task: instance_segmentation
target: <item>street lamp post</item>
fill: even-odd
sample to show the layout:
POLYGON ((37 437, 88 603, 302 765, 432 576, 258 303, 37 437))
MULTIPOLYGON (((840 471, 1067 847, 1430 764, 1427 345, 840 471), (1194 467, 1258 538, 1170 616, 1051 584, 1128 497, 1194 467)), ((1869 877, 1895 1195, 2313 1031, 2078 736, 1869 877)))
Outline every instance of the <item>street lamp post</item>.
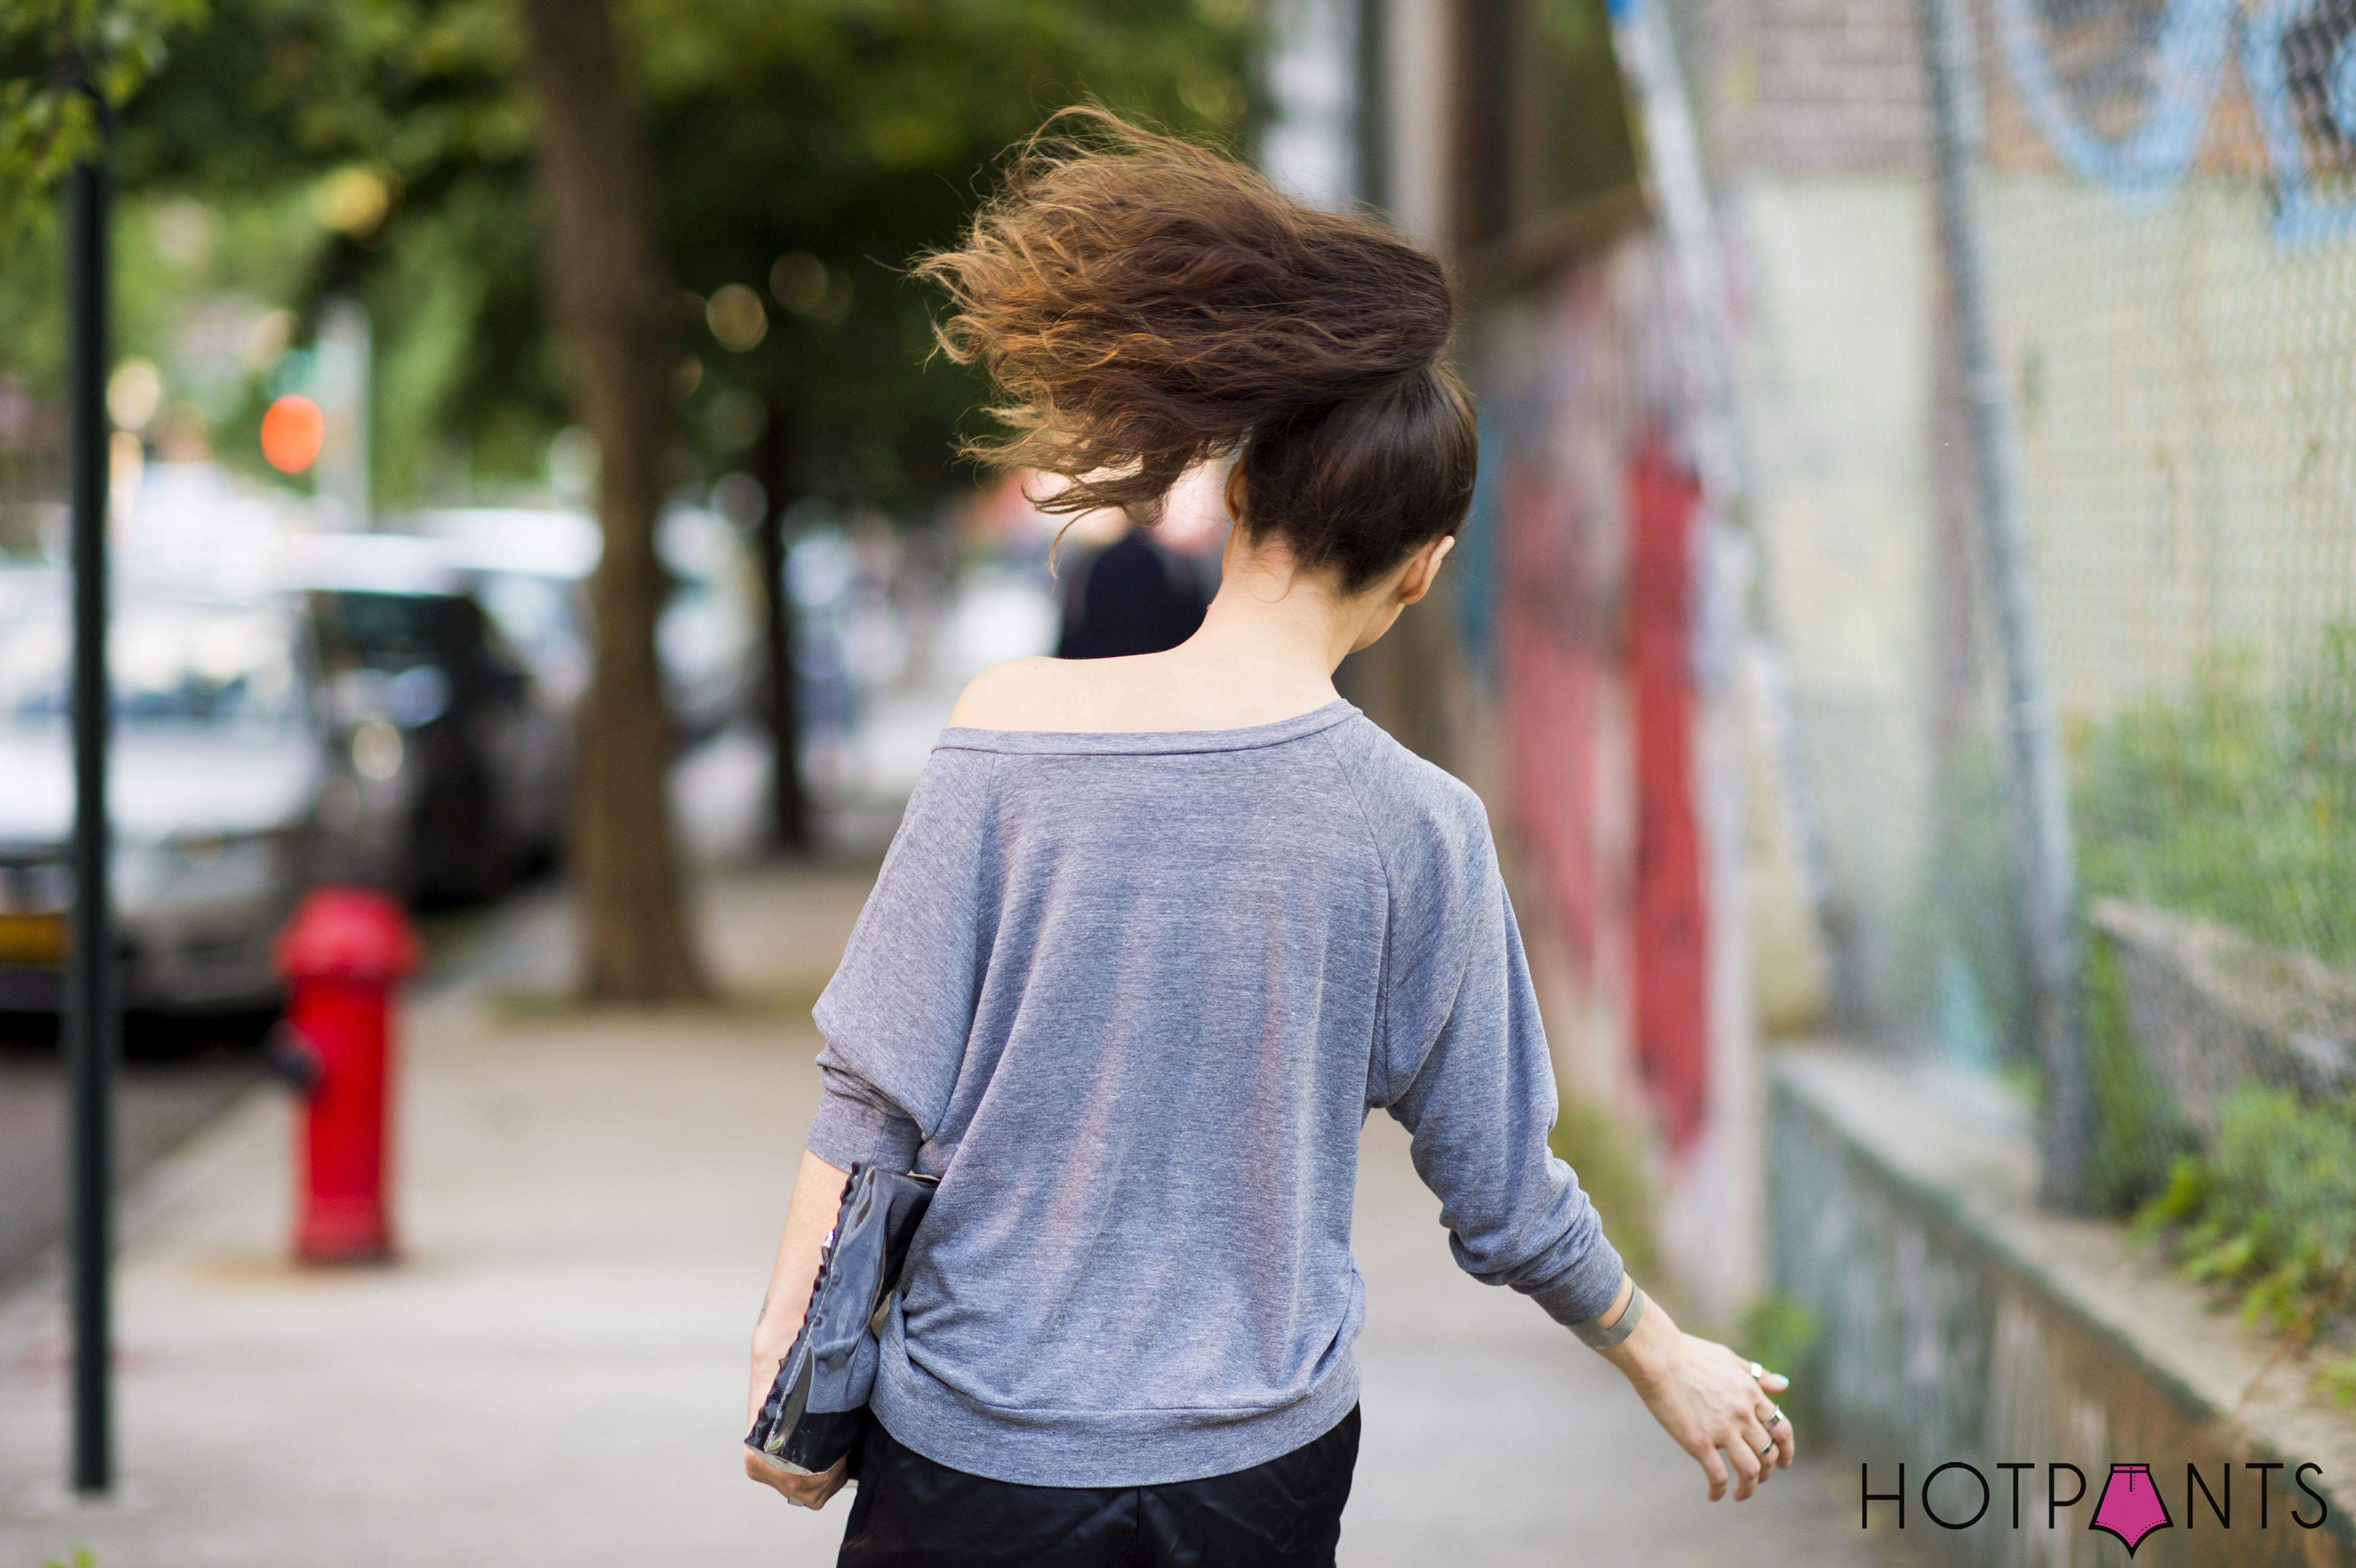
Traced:
POLYGON ((91 91, 99 125, 99 145, 68 175, 66 227, 73 636, 70 703, 75 786, 72 925, 65 1018, 70 1081, 69 1189, 70 1197, 70 1291, 73 1328, 71 1483, 79 1493, 102 1493, 112 1487, 110 1264, 112 1241, 113 1084, 120 1033, 115 1004, 107 790, 110 709, 107 657, 108 582, 107 542, 109 436, 104 403, 108 330, 111 114, 91 91))

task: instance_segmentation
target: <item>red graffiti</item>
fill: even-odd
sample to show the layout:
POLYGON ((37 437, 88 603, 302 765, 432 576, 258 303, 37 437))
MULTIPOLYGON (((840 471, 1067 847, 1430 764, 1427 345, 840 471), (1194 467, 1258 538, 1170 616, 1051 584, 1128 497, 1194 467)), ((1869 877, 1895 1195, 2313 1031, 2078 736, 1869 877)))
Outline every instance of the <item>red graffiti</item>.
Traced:
POLYGON ((1633 1021, 1638 1068, 1673 1153, 1687 1149, 1704 1124, 1708 1086, 1707 929, 1701 846, 1693 797, 1695 701, 1690 654, 1694 636, 1691 563, 1700 494, 1696 479, 1654 442, 1638 450, 1627 474, 1630 575, 1626 622, 1638 789, 1633 937, 1633 1021))

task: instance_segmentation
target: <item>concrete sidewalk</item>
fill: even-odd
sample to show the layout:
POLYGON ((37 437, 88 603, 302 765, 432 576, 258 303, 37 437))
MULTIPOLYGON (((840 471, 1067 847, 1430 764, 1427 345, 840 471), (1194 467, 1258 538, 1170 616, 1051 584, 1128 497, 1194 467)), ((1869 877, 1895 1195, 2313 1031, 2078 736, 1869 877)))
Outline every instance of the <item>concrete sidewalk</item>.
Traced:
MULTIPOLYGON (((0 1303, 0 1568, 38 1568, 87 1544, 102 1568, 360 1568, 420 1565, 822 1564, 831 1563, 846 1506, 812 1517, 741 1479, 736 1455, 746 1339, 817 1088, 809 1010, 865 892, 861 873, 732 873, 709 890, 708 920, 720 969, 741 1003, 724 1009, 584 1013, 516 993, 547 992, 562 961, 562 907, 545 903, 508 918, 473 979, 413 1001, 407 1020, 400 1183, 403 1262, 386 1270, 304 1272, 286 1265, 289 1107, 267 1091, 244 1102, 142 1189, 119 1275, 123 1488, 113 1502, 78 1504, 62 1492, 65 1341, 53 1283, 0 1303)), ((1799 1471, 1740 1508, 1706 1505, 1695 1467, 1656 1431, 1614 1373, 1520 1300, 1458 1275, 1396 1127, 1381 1118, 1368 1131, 1358 1241, 1368 1285, 1365 1446, 1341 1556, 1356 1568, 1450 1563, 1864 1564, 1850 1501, 1799 1471)))

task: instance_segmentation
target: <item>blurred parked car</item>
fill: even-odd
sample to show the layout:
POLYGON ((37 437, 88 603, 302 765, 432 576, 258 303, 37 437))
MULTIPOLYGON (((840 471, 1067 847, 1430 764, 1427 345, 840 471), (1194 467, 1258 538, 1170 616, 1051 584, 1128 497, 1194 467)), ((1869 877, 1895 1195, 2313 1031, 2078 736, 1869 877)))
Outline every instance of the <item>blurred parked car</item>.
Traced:
POLYGON ((316 641, 327 710, 347 764, 329 783, 322 811, 338 835, 336 875, 380 882, 423 904, 463 902, 492 897, 556 853, 562 834, 570 756, 571 703, 550 690, 487 612, 448 550, 438 542, 399 535, 308 535, 288 542, 281 581, 304 598, 316 641))
MULTIPOLYGON (((595 523, 580 512, 522 508, 460 508, 425 510, 403 521, 405 530, 439 542, 502 629, 552 689, 575 694, 587 681, 590 664, 587 582, 603 547, 595 523)), ((667 707, 682 742, 704 739, 746 712, 758 678, 762 614, 758 573, 740 533, 715 511, 681 501, 667 508, 658 533, 658 551, 672 586, 656 629, 667 707)))
MULTIPOLYGON (((128 1006, 191 1012, 269 1004, 277 995, 271 943, 309 879, 327 768, 304 627, 296 607, 275 596, 231 596, 118 581, 109 643, 115 705, 109 807, 115 837, 112 882, 124 964, 122 998, 128 1006)), ((46 1010, 59 1005, 72 897, 69 843, 74 811, 68 704, 70 621, 66 575, 48 568, 0 569, 0 1008, 46 1010)))
POLYGON ((480 602, 509 643, 529 663, 550 698, 568 713, 584 692, 591 671, 585 581, 600 557, 601 542, 595 523, 579 512, 520 508, 458 508, 423 511, 403 520, 403 531, 437 542, 448 566, 480 602))

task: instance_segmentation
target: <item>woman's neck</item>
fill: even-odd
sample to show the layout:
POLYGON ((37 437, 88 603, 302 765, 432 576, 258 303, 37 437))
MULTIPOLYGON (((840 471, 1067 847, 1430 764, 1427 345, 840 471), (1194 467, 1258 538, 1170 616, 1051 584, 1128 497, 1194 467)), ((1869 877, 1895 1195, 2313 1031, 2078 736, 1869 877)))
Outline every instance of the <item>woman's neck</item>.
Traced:
POLYGON ((1165 652, 1089 660, 1023 660, 984 672, 962 696, 951 723, 978 728, 1121 733, 1244 728, 1292 717, 1338 700, 1332 675, 1344 655, 1379 635, 1396 611, 1381 612, 1382 593, 1342 596, 1335 574, 1298 571, 1280 543, 1254 546, 1237 532, 1223 558, 1221 585, 1200 628, 1184 643, 1165 652))
POLYGON ((1221 583, 1199 631, 1176 651, 1257 670, 1261 679, 1326 683, 1345 655, 1363 642, 1372 618, 1372 596, 1343 596, 1334 572, 1305 573, 1296 567, 1281 543, 1257 548, 1232 539, 1223 559, 1221 583))

